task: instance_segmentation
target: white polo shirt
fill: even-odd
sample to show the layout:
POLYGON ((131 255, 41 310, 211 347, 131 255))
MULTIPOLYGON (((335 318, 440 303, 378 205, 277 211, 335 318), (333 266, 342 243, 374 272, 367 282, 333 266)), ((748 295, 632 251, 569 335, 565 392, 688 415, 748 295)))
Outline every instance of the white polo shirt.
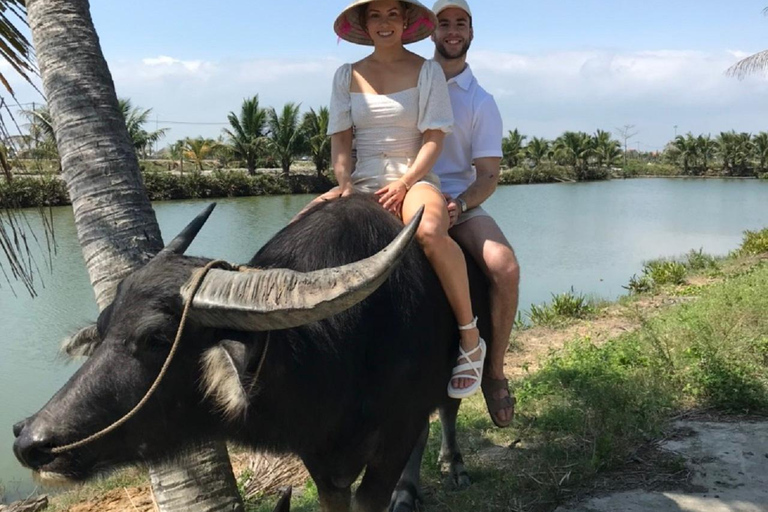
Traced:
POLYGON ((445 136, 442 152, 433 170, 441 180, 441 190, 454 198, 463 192, 476 180, 476 171, 471 164, 474 159, 488 157, 502 157, 502 142, 503 130, 501 116, 493 96, 480 87, 468 64, 461 73, 447 82, 454 115, 453 131, 445 136))

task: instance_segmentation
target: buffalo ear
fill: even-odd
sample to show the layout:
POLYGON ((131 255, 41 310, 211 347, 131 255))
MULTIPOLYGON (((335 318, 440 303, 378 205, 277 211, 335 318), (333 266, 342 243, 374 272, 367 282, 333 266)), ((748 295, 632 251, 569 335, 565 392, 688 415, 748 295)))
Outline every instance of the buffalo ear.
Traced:
POLYGON ((254 384, 253 377, 248 370, 254 354, 256 344, 252 341, 245 342, 232 339, 223 339, 202 354, 202 389, 206 397, 211 397, 226 418, 231 421, 246 415, 254 384))
POLYGON ((90 357, 102 342, 96 324, 92 324, 81 329, 77 332, 63 341, 61 351, 67 355, 74 358, 79 357, 90 357))

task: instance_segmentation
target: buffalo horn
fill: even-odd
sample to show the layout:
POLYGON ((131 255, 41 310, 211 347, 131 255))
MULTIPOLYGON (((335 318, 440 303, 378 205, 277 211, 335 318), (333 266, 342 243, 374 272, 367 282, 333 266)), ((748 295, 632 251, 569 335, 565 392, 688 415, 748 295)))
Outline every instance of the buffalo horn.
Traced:
POLYGON ((207 220, 217 203, 211 203, 186 226, 179 235, 178 235, 160 252, 164 253, 183 254, 193 241, 196 236, 207 220))
MULTIPOLYGON (((239 271, 216 269, 209 270, 193 300, 191 314, 196 321, 206 326, 247 331, 264 331, 290 328, 321 320, 341 312, 363 300, 377 289, 386 279, 407 248, 414 236, 423 212, 423 207, 411 221, 389 245, 375 255, 360 261, 338 267, 304 273, 286 269, 247 270, 239 271)), ((182 288, 181 293, 185 302, 190 300, 192 284, 202 269, 198 269, 191 279, 182 288)))

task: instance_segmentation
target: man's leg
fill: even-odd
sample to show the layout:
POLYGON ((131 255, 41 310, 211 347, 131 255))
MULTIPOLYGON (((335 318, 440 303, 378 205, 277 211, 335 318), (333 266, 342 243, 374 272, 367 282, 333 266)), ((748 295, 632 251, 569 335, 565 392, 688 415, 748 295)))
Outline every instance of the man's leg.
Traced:
MULTIPOLYGON (((488 278, 490 283, 490 298, 492 329, 492 345, 489 354, 489 360, 484 372, 486 376, 492 379, 504 379, 504 357, 509 345, 509 340, 517 312, 519 292, 520 268, 513 250, 506 238, 494 220, 487 216, 476 216, 450 229, 451 236, 472 256, 488 278)), ((497 416, 501 423, 509 422, 514 412, 513 408, 501 409, 497 416)), ((494 398, 505 398, 507 391, 499 389, 494 394, 494 398)))

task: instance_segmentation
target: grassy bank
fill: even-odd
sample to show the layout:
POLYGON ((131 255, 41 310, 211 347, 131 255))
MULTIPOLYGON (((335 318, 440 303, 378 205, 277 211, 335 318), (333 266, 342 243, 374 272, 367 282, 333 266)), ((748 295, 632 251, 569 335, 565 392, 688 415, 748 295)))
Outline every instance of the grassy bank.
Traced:
MULTIPOLYGON (((667 434, 671 419, 689 414, 768 416, 768 282, 768 229, 746 233, 742 247, 727 258, 715 259, 696 250, 676 260, 649 261, 636 281, 643 280, 642 288, 630 285, 631 294, 612 304, 592 302, 572 291, 554 296, 551 302, 530 309, 507 355, 507 372, 512 375, 518 400, 517 415, 512 428, 501 430, 492 426, 480 396, 463 402, 459 420, 460 443, 474 485, 461 492, 445 489, 438 459, 440 423, 434 422, 423 468, 427 511, 552 511, 557 505, 592 490, 609 486, 661 485, 671 480, 679 484, 685 470, 675 457, 654 455, 653 444, 667 434)), ((62 504, 91 499, 94 506, 79 511, 103 510, 103 502, 92 501, 111 486, 116 499, 127 492, 125 478, 100 484, 99 489, 84 488, 77 497, 57 498, 55 510, 67 510, 62 504)), ((316 492, 310 481, 294 498, 293 511, 316 511, 316 492)), ((268 497, 247 504, 250 512, 271 512, 274 499, 268 497)), ((252 473, 239 472, 239 482, 260 478, 252 473)), ((147 492, 146 484, 130 488, 130 495, 147 492)))

